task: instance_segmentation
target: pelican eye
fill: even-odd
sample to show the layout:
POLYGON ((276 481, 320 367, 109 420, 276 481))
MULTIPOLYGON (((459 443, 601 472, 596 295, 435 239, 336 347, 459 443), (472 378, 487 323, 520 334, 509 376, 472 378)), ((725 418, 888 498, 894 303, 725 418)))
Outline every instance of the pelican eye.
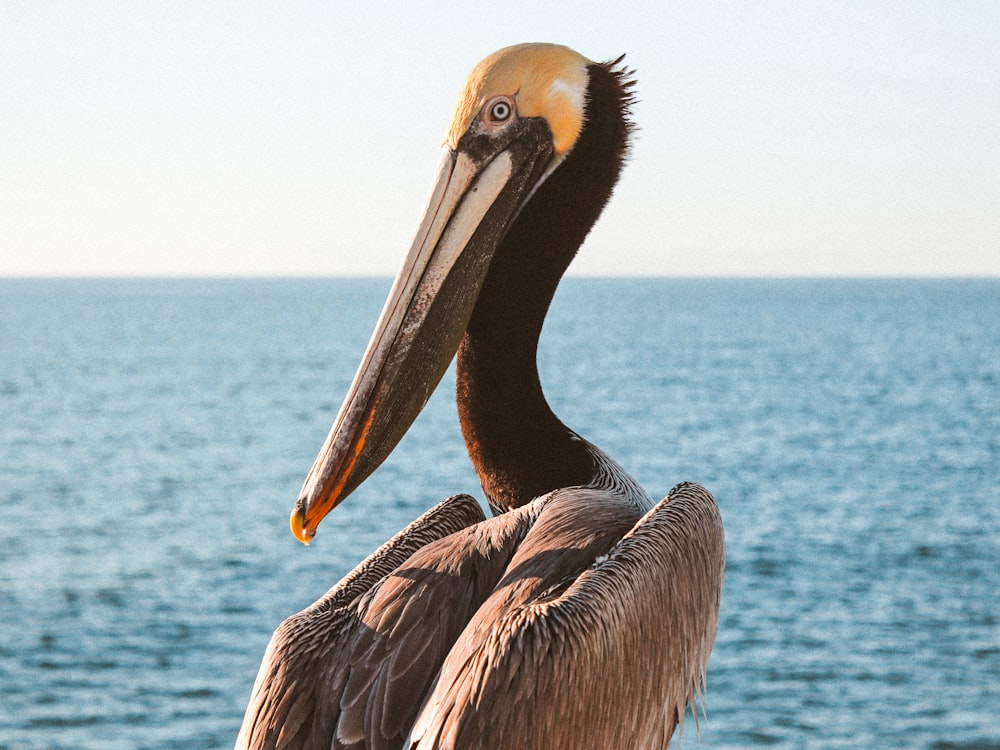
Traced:
POLYGON ((501 100, 493 105, 490 112, 492 118, 496 121, 504 121, 511 115, 511 108, 509 104, 501 100))
POLYGON ((509 120, 514 113, 514 107, 511 101, 506 97, 501 97, 488 104, 486 108, 485 117, 486 123, 492 125, 499 125, 509 120))

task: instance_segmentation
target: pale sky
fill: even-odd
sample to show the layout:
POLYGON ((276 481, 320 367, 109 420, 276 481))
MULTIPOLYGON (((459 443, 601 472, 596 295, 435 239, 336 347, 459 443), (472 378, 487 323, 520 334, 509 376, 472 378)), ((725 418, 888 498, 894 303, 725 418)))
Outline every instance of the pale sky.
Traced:
POLYGON ((615 197, 572 267, 574 274, 743 275, 1000 275, 1000 2, 797 2, 540 2, 533 0, 417 2, 0 2, 0 275, 394 275, 418 219, 453 103, 471 67, 494 49, 525 41, 558 41, 598 61, 624 53, 638 73, 638 140, 615 197))

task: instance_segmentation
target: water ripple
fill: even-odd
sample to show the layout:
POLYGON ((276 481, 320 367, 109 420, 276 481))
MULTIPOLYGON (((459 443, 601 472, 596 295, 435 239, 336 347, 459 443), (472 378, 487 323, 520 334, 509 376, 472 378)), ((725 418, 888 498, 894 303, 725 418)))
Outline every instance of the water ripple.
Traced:
MULTIPOLYGON (((728 566, 718 639, 709 669, 708 720, 701 723, 701 742, 685 735, 684 747, 1000 749, 1000 653, 996 580, 1000 526, 996 469, 1000 457, 1000 283, 952 281, 569 281, 558 295, 542 338, 540 371, 553 407, 566 422, 616 456, 656 495, 684 478, 706 484, 718 497, 727 528, 728 566)), ((446 493, 480 491, 465 457, 449 383, 444 384, 393 456, 327 523, 315 545, 305 550, 286 533, 289 507, 326 432, 380 308, 389 281, 0 281, 0 409, 0 748, 231 748, 267 638, 283 617, 311 602, 370 550, 446 493)))

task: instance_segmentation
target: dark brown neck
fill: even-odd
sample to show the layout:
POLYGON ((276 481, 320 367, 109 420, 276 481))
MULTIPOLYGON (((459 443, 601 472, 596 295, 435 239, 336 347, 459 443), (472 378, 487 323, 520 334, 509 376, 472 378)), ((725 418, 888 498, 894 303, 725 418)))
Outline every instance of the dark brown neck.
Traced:
POLYGON ((589 484, 595 475, 594 458, 583 441, 557 419, 545 400, 537 372, 536 353, 542 325, 559 280, 610 197, 621 170, 628 146, 631 81, 613 64, 591 66, 584 128, 574 148, 524 207, 496 253, 460 347, 457 362, 457 399, 461 425, 469 454, 491 506, 497 511, 515 508, 555 488, 589 484))

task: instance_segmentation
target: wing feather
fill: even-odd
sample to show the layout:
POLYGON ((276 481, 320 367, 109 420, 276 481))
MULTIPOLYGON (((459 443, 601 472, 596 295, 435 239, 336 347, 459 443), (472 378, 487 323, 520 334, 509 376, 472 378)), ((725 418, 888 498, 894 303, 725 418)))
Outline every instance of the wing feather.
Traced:
MULTIPOLYGON (((699 694, 716 629, 724 566, 724 537, 718 509, 710 493, 695 484, 682 484, 588 562, 578 558, 576 575, 564 570, 571 583, 551 581, 549 589, 538 587, 516 607, 479 612, 493 621, 487 632, 473 632, 474 619, 444 664, 441 678, 414 727, 409 747, 421 750, 507 748, 558 750, 585 747, 640 750, 665 748, 689 703, 699 694)), ((534 546, 547 559, 573 563, 562 542, 580 541, 579 516, 556 501, 548 505, 517 556, 533 554, 528 548, 548 511, 560 517, 547 528, 560 534, 534 546)), ((590 516, 597 507, 616 506, 599 492, 574 490, 573 502, 590 516)), ((607 529, 609 518, 591 518, 591 528, 596 523, 607 529)), ((629 518, 619 505, 621 519, 629 518)))
POLYGON ((333 740, 333 748, 362 744, 371 750, 400 747, 443 662, 456 639, 496 585, 532 522, 530 510, 511 513, 468 527, 424 547, 385 578, 367 599, 350 641, 339 657, 350 664, 351 674, 339 701, 339 714, 333 740))
POLYGON ((379 548, 311 606, 288 618, 277 628, 268 645, 254 685, 236 745, 237 750, 279 750, 283 748, 330 748, 340 695, 351 674, 348 670, 337 668, 339 651, 350 640, 359 618, 358 607, 369 601, 373 588, 427 544, 482 521, 484 516, 478 503, 468 495, 459 495, 447 499, 428 511, 379 548), (319 632, 333 633, 331 637, 314 637, 319 632))

